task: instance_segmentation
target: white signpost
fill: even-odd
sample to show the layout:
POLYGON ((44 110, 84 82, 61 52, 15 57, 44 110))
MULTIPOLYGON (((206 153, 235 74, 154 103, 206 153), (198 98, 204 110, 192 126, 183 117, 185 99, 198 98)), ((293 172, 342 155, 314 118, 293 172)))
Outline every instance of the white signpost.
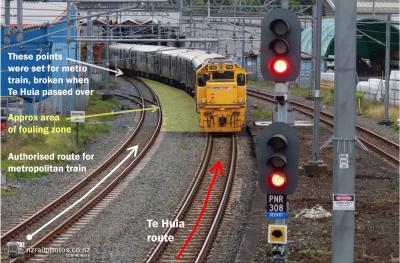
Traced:
POLYGON ((76 123, 76 146, 78 146, 79 138, 79 123, 85 122, 85 111, 71 111, 71 116, 70 121, 76 123))

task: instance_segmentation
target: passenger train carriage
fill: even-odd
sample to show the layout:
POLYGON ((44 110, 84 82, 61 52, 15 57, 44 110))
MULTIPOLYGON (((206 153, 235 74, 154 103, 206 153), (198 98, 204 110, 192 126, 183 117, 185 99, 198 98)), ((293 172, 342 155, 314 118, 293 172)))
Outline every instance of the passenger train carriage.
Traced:
POLYGON ((196 98, 196 108, 199 115, 199 123, 205 132, 235 132, 240 131, 244 124, 246 107, 246 92, 247 76, 245 70, 233 61, 215 53, 210 53, 200 50, 149 45, 123 44, 119 43, 110 46, 112 56, 110 64, 113 67, 131 71, 135 74, 165 82, 173 86, 181 87, 196 98))

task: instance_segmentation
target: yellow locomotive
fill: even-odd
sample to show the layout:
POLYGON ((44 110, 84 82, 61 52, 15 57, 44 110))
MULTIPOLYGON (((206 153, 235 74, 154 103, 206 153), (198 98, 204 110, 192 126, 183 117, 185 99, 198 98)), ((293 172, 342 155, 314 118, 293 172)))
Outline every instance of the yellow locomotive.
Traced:
POLYGON ((203 50, 157 46, 151 45, 142 45, 118 43, 109 46, 113 56, 117 59, 110 60, 110 65, 115 68, 132 70, 135 74, 143 76, 167 83, 172 86, 181 88, 196 98, 196 108, 199 115, 199 120, 200 126, 206 132, 239 132, 244 125, 246 106, 246 90, 247 78, 246 71, 233 61, 218 54, 207 52, 203 50))
POLYGON ((239 132, 244 125, 246 106, 246 98, 247 78, 246 71, 232 60, 220 58, 213 58, 207 60, 196 72, 196 108, 199 115, 200 126, 207 132, 239 132))

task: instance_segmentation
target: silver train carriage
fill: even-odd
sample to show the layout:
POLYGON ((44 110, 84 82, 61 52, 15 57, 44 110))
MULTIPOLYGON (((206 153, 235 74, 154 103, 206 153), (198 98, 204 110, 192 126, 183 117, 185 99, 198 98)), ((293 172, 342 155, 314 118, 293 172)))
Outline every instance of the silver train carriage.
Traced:
POLYGON ((203 65, 206 60, 214 58, 224 58, 223 56, 201 50, 160 46, 117 43, 110 46, 111 57, 110 62, 110 66, 116 68, 131 70, 135 73, 151 78, 162 80, 171 84, 180 86, 193 95, 195 91, 196 71, 203 65))

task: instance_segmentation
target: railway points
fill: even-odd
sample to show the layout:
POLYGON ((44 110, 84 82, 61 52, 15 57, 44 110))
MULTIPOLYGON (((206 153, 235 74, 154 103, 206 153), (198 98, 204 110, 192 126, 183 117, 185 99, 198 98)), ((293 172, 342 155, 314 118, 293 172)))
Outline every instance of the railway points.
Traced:
POLYGON ((399 222, 399 80, 398 4, 395 0, 375 1, 360 0, 334 1, 243 0, 239 2, 184 0, 151 0, 141 3, 130 1, 55 0, 33 3, 21 0, 5 0, 1 12, 1 148, 2 152, 1 187, 1 262, 210 262, 214 263, 237 262, 306 263, 399 262, 399 222))

